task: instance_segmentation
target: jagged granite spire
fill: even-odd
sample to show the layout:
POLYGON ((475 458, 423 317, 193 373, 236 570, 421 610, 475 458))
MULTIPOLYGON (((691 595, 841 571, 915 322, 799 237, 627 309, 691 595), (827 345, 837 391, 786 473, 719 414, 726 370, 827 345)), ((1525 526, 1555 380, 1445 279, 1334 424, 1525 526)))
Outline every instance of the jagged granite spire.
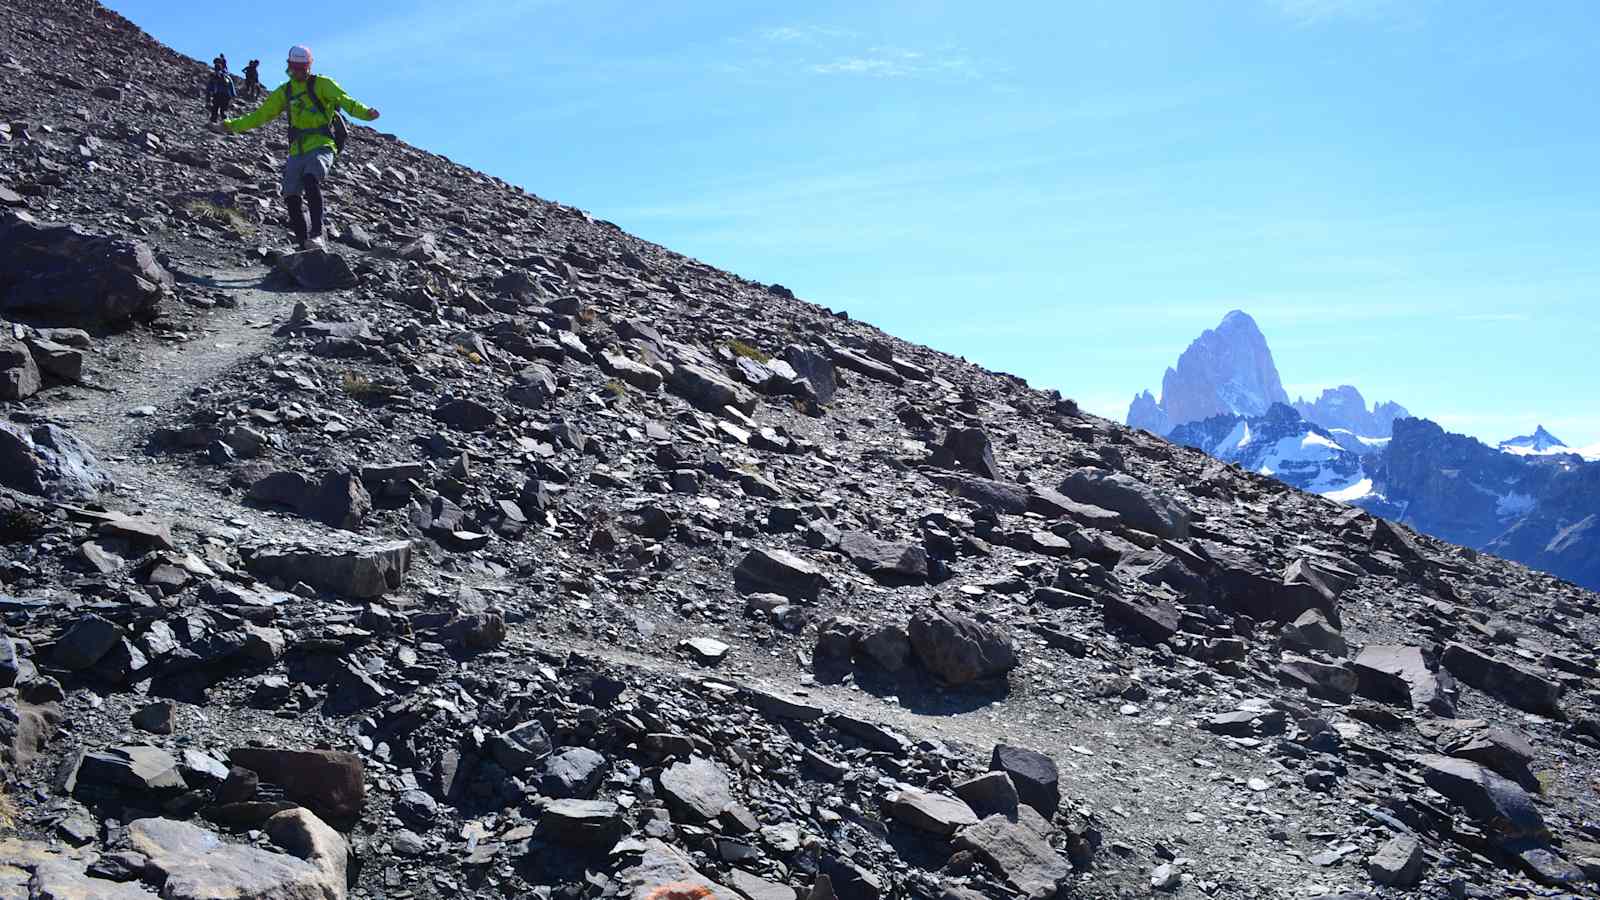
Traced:
POLYGON ((1230 311, 1216 328, 1206 330, 1182 353, 1175 368, 1169 368, 1164 375, 1159 403, 1147 391, 1135 398, 1129 409, 1127 424, 1165 435, 1175 426, 1225 414, 1261 416, 1275 403, 1289 403, 1267 342, 1252 317, 1241 310, 1230 311))

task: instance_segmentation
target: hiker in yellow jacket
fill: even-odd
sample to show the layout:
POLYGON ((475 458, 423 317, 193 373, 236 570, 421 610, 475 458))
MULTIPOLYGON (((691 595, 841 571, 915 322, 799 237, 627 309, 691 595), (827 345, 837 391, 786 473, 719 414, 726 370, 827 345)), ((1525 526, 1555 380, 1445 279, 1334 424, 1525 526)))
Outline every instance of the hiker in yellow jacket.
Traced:
POLYGON ((290 144, 282 180, 282 190, 290 216, 290 224, 300 250, 323 245, 323 199, 320 184, 328 178, 336 156, 335 119, 341 109, 362 120, 371 121, 379 119, 379 110, 368 107, 348 95, 331 79, 311 74, 312 53, 304 44, 290 48, 288 56, 288 81, 270 93, 254 112, 222 123, 226 130, 233 133, 248 131, 268 123, 287 110, 290 144))

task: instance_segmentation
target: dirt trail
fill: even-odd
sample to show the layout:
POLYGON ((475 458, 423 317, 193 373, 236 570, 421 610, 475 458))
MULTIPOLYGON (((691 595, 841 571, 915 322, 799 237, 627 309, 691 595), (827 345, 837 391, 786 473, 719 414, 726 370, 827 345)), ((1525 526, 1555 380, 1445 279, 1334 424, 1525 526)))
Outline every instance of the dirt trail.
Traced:
POLYGON ((184 339, 158 338, 140 330, 111 337, 101 345, 104 357, 90 366, 99 369, 108 391, 69 386, 50 398, 50 415, 87 443, 117 483, 117 492, 106 500, 114 506, 130 506, 170 520, 182 528, 206 534, 228 519, 264 523, 270 516, 271 528, 309 534, 309 530, 288 519, 242 505, 192 481, 190 466, 180 461, 146 453, 147 440, 159 421, 196 387, 207 385, 232 368, 259 355, 271 346, 274 327, 286 319, 296 302, 315 300, 315 295, 269 290, 263 287, 270 270, 259 268, 196 268, 183 271, 181 278, 208 289, 223 303, 193 319, 184 339), (154 408, 150 416, 135 413, 154 408))

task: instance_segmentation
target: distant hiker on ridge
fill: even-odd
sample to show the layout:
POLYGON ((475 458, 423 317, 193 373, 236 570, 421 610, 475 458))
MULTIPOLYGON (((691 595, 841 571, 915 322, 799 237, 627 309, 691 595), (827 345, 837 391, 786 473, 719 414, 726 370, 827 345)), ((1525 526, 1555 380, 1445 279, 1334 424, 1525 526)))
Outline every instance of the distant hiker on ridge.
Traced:
POLYGON ((246 99, 253 102, 259 99, 262 88, 259 78, 259 67, 260 61, 253 59, 248 62, 243 71, 245 79, 244 94, 246 99))
POLYGON ((267 95, 263 104, 250 114, 223 122, 226 131, 238 133, 260 127, 284 112, 289 126, 289 154, 283 170, 282 189, 296 242, 301 250, 323 244, 323 198, 320 185, 327 179, 343 139, 343 121, 337 117, 341 109, 367 122, 379 119, 379 112, 350 97, 330 78, 311 75, 312 53, 305 45, 296 45, 289 50, 287 72, 291 79, 267 95), (309 209, 309 226, 305 216, 309 209))
POLYGON ((208 108, 210 115, 210 122, 215 123, 226 116, 229 107, 236 94, 232 77, 227 71, 225 57, 220 56, 213 61, 213 67, 207 87, 208 108))

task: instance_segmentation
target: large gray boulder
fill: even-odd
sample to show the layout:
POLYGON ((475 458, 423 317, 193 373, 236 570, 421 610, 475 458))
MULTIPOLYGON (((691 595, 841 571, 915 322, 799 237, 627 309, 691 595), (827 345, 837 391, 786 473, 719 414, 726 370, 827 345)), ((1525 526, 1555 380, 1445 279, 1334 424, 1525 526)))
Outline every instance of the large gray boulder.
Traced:
POLYGON ((246 567, 259 578, 277 578, 289 583, 302 581, 312 586, 355 599, 370 599, 400 588, 411 561, 412 549, 410 542, 402 540, 338 548, 320 549, 296 546, 257 548, 243 552, 246 567))
POLYGON ((1439 755, 1422 755, 1415 760, 1427 785, 1464 809, 1480 826, 1506 840, 1541 839, 1546 835, 1546 826, 1531 796, 1520 786, 1475 762, 1439 755))
POLYGON ((703 366, 692 363, 680 363, 674 367, 669 383, 671 390, 686 399, 697 408, 708 412, 717 413, 725 407, 732 407, 747 415, 753 412, 757 403, 757 396, 720 373, 703 366))
POLYGON ((25 426, 0 420, 0 483, 13 489, 55 500, 75 500, 90 499, 113 486, 113 480, 101 467, 93 452, 72 434, 54 425, 25 426))
POLYGON ((913 651, 925 669, 947 684, 958 685, 1003 675, 1018 665, 1016 650, 1010 640, 998 629, 981 624, 965 616, 931 605, 920 610, 911 617, 907 630, 913 651))
POLYGON ((24 343, 5 337, 0 337, 0 401, 17 401, 30 397, 38 391, 42 384, 40 371, 32 354, 24 343))
POLYGON ((292 285, 310 291, 328 291, 356 287, 358 280, 348 261, 342 255, 323 249, 314 248, 304 251, 286 254, 278 258, 275 269, 277 275, 292 285))
POLYGON ((145 875, 162 884, 161 897, 176 900, 341 900, 347 895, 341 871, 337 883, 332 876, 332 867, 246 845, 223 842, 218 835, 191 823, 161 818, 149 818, 133 821, 128 827, 127 836, 130 847, 148 859, 145 875))
POLYGON ((775 593, 792 600, 815 601, 827 582, 820 569, 790 552, 778 549, 757 548, 752 550, 741 560, 734 573, 735 587, 740 593, 775 593))
POLYGON ((75 225, 41 223, 25 213, 12 212, 0 217, 0 313, 25 318, 38 324, 95 327, 114 325, 136 316, 151 314, 175 282, 172 275, 158 263, 149 244, 122 238, 93 235, 75 225))
POLYGON ((1182 505, 1158 492, 1155 488, 1124 473, 1092 467, 1082 467, 1068 474, 1058 486, 1058 492, 1071 500, 1119 513, 1127 525, 1135 529, 1163 537, 1180 540, 1189 538, 1190 513, 1182 505))

